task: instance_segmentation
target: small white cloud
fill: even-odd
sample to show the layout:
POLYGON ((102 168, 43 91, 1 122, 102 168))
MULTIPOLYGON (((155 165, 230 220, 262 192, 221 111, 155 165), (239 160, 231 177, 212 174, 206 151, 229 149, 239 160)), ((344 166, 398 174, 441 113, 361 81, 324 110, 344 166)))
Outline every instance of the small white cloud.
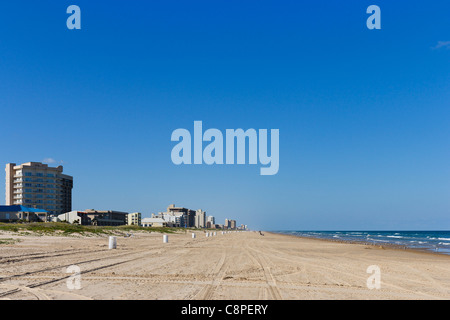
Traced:
POLYGON ((57 163, 55 162, 57 161, 52 158, 46 158, 42 160, 43 163, 47 163, 50 164, 57 163))
POLYGON ((443 48, 450 49, 450 41, 438 41, 437 45, 432 48, 437 49, 443 48))

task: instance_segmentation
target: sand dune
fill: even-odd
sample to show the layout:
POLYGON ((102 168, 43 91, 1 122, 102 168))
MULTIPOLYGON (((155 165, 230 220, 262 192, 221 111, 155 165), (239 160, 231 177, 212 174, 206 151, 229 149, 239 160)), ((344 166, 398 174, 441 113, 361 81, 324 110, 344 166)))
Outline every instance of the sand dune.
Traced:
POLYGON ((265 299, 450 299, 450 256, 353 244, 340 243, 267 233, 263 236, 253 232, 232 233, 223 235, 219 232, 213 237, 206 237, 203 232, 197 232, 197 239, 192 239, 190 233, 169 235, 169 243, 163 243, 161 234, 137 234, 129 238, 118 237, 117 241, 118 249, 108 251, 108 239, 104 237, 80 237, 20 236, 21 242, 0 246, 0 299, 179 299, 187 300, 242 299, 246 300, 265 299), (366 272, 371 264, 380 268, 381 289, 368 289, 366 280, 372 275, 366 272), (70 265, 77 265, 81 270, 80 289, 69 289, 67 283, 73 284, 73 273, 65 273, 70 265))

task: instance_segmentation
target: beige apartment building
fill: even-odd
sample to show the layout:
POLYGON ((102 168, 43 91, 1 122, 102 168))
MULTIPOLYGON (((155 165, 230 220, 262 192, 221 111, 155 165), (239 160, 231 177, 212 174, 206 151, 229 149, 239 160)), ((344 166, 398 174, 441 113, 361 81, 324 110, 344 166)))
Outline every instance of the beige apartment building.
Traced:
POLYGON ((19 165, 9 162, 6 166, 6 205, 22 205, 28 207, 43 209, 47 211, 51 215, 61 214, 72 210, 72 199, 73 177, 63 174, 63 167, 59 166, 55 168, 39 162, 30 162, 19 165))
POLYGON ((228 229, 236 229, 237 223, 236 225, 236 220, 226 219, 225 218, 225 222, 224 227, 228 229))
POLYGON ((206 212, 200 209, 198 209, 195 214, 195 227, 198 228, 205 228, 206 226, 206 212))
POLYGON ((141 226, 142 222, 141 213, 137 212, 133 212, 135 213, 129 213, 127 216, 127 225, 132 225, 141 226))

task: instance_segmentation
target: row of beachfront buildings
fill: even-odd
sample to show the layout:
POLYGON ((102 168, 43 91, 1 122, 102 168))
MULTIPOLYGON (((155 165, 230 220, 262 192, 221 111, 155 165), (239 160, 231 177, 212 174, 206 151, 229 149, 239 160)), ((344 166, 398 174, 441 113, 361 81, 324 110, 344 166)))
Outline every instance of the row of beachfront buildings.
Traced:
POLYGON ((126 225, 135 225, 147 227, 178 227, 224 229, 247 229, 244 225, 237 226, 236 220, 226 219, 224 224, 217 224, 213 216, 207 216, 205 211, 200 209, 196 210, 170 205, 165 212, 154 213, 148 218, 142 218, 141 213, 137 212, 132 213, 110 210, 98 210, 90 209, 81 211, 72 210, 72 199, 73 177, 63 173, 63 167, 59 166, 54 168, 39 162, 30 162, 19 165, 12 163, 6 164, 6 205, 0 205, 0 222, 29 221, 63 221, 85 225, 111 226, 126 225))
POLYGON ((71 211, 51 218, 52 221, 62 221, 84 225, 112 226, 125 225, 133 225, 145 227, 175 227, 198 228, 221 229, 235 229, 244 230, 248 227, 243 225, 237 226, 236 220, 226 219, 224 224, 216 224, 214 216, 207 216, 205 211, 201 210, 193 210, 182 207, 177 207, 173 204, 170 204, 165 212, 154 213, 148 218, 142 218, 142 214, 138 212, 130 213, 110 210, 106 211, 101 211, 92 209, 81 211, 71 211))

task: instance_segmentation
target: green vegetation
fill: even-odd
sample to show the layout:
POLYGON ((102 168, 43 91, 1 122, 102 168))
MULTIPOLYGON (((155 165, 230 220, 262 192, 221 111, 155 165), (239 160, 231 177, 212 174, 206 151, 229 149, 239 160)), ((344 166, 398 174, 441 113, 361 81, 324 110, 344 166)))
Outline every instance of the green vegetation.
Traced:
POLYGON ((5 244, 7 245, 14 244, 18 242, 20 242, 20 240, 19 239, 7 238, 2 238, 4 239, 0 239, 0 245, 5 244))
POLYGON ((77 224, 71 224, 63 222, 51 222, 47 223, 39 222, 35 222, 31 223, 0 223, 0 231, 7 231, 17 233, 24 235, 34 234, 35 235, 70 235, 74 234, 89 235, 126 235, 127 233, 140 232, 147 232, 170 233, 184 232, 184 228, 170 228, 166 227, 156 228, 158 227, 153 228, 123 225, 124 226, 85 226, 77 224))
POLYGON ((121 225, 123 226, 109 227, 111 226, 103 227, 99 227, 97 228, 102 228, 105 230, 127 233, 132 232, 150 232, 167 233, 171 233, 184 232, 184 228, 161 227, 143 227, 132 225, 121 225))

